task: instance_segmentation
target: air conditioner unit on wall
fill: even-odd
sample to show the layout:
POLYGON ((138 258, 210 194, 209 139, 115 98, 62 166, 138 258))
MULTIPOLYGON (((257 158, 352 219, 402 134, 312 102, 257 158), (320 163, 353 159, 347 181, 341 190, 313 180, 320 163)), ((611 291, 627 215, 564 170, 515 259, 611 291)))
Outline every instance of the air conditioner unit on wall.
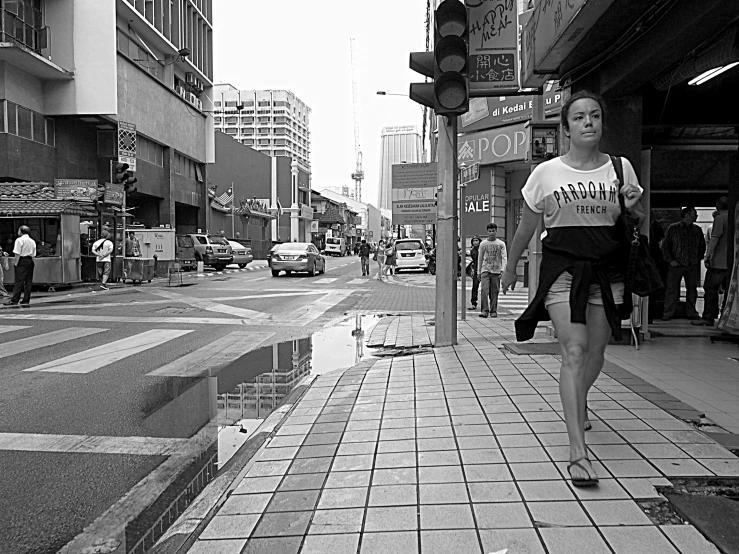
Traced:
POLYGON ((186 72, 186 83, 189 85, 195 85, 196 79, 194 73, 190 72, 186 72))

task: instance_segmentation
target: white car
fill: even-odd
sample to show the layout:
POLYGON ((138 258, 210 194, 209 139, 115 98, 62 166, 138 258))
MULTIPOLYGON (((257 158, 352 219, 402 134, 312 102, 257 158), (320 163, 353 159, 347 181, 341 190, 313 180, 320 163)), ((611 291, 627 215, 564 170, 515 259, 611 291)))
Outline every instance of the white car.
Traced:
POLYGON ((240 268, 244 268, 253 261, 252 249, 234 241, 228 240, 228 242, 232 249, 233 258, 232 263, 237 264, 240 268))
POLYGON ((395 241, 396 253, 396 270, 415 269, 419 269, 428 272, 428 261, 426 249, 423 243, 420 239, 399 239, 395 241))

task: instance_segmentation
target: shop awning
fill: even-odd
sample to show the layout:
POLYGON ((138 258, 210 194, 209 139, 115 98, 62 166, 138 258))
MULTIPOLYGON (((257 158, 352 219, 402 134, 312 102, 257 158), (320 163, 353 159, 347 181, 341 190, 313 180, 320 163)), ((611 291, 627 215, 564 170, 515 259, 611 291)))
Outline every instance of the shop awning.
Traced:
POLYGON ((17 200, 34 199, 55 199, 55 193, 54 186, 46 182, 29 182, 25 183, 0 183, 0 200, 19 199, 17 200))
POLYGON ((0 199, 0 217, 8 216, 15 217, 58 215, 64 214, 69 215, 79 215, 83 217, 94 217, 98 215, 93 206, 70 201, 49 199, 19 200, 8 200, 0 199))
POLYGON ((338 209, 334 205, 329 205, 326 211, 320 216, 319 223, 322 225, 332 225, 337 224, 344 225, 345 222, 340 213, 338 209))

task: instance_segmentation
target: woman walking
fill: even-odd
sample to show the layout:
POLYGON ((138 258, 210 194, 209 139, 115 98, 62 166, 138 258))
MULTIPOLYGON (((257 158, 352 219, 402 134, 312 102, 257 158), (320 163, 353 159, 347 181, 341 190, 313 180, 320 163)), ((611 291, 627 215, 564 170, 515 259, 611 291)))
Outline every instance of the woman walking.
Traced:
POLYGON ((603 367, 605 349, 611 335, 621 337, 620 322, 631 313, 631 297, 624 294, 624 275, 629 253, 621 246, 625 230, 618 224, 621 212, 618 195, 623 195, 625 208, 631 219, 640 222, 644 217, 640 201, 642 192, 633 168, 627 159, 622 158, 624 183, 619 182, 610 157, 599 150, 605 113, 602 99, 593 93, 582 91, 571 96, 562 107, 561 122, 564 132, 570 139, 570 150, 564 155, 542 163, 534 169, 523 188, 524 212, 511 246, 509 262, 502 278, 502 291, 515 287, 517 262, 533 234, 543 213, 546 235, 542 242, 542 256, 539 287, 531 304, 516 322, 517 340, 522 341, 533 337, 538 321, 551 319, 556 331, 562 355, 559 387, 569 442, 569 472, 574 486, 596 486, 598 479, 588 456, 584 432, 590 425, 587 419, 587 394, 603 367))
POLYGON ((384 272, 385 256, 385 244, 384 240, 380 240, 376 249, 374 260, 378 262, 378 267, 377 280, 383 281, 382 276, 384 272))
POLYGON ((393 239, 389 239, 386 245, 385 252, 385 263, 384 274, 388 277, 393 274, 393 266, 395 253, 395 249, 393 239))

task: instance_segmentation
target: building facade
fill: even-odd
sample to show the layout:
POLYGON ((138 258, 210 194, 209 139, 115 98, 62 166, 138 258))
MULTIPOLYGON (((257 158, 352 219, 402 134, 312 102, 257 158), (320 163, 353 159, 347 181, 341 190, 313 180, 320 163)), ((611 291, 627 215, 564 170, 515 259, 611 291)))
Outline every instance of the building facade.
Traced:
POLYGON ((383 127, 381 134, 381 157, 378 208, 392 210, 392 165, 403 163, 418 163, 422 161, 422 140, 416 126, 397 126, 395 127, 383 127))
POLYGON ((218 84, 214 88, 215 127, 243 144, 271 156, 290 157, 296 160, 303 169, 310 171, 310 108, 290 91, 284 90, 239 90, 229 84, 218 84))
POLYGON ((380 210, 371 204, 356 201, 352 196, 348 197, 334 191, 338 187, 326 187, 319 190, 320 194, 325 197, 334 201, 347 204, 352 210, 358 214, 360 222, 357 226, 357 240, 365 239, 376 242, 382 237, 382 219, 380 210))
POLYGON ((127 196, 135 221, 150 226, 168 225, 186 233, 205 227, 205 164, 214 160, 213 119, 209 115, 213 68, 212 0, 174 0, 169 2, 134 0, 101 2, 94 0, 24 0, 0 2, 1 42, 5 43, 0 51, 0 181, 39 181, 53 183, 54 179, 95 179, 101 184, 110 180, 111 165, 118 157, 117 129, 120 121, 136 126, 136 191, 127 196))
POLYGON ((359 213, 345 201, 340 201, 313 191, 311 198, 314 212, 313 216, 312 239, 314 244, 320 249, 325 248, 325 238, 330 237, 337 237, 344 238, 348 254, 352 251, 356 243, 361 240, 358 229, 362 221, 359 213))

